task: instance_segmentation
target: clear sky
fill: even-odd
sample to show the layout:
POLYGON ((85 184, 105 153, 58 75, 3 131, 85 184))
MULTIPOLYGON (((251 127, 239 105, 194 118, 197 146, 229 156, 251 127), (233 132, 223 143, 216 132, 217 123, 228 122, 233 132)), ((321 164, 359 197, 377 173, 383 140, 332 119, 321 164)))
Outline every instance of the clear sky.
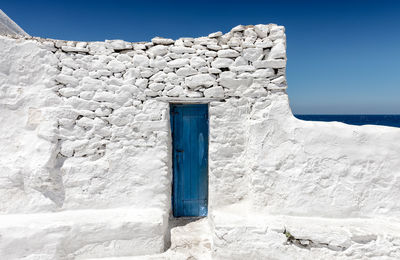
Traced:
POLYGON ((167 1, 148 0, 134 1, 112 0, 71 0, 67 1, 29 0, 0 0, 0 8, 28 33, 33 36, 72 40, 90 41, 110 39, 121 39, 129 41, 147 41, 156 36, 172 38, 205 36, 214 31, 227 31, 239 24, 277 23, 286 27, 288 55, 287 77, 289 98, 293 112, 299 114, 400 114, 400 0, 342 0, 296 1, 282 0, 268 1, 236 0, 222 1, 167 1))

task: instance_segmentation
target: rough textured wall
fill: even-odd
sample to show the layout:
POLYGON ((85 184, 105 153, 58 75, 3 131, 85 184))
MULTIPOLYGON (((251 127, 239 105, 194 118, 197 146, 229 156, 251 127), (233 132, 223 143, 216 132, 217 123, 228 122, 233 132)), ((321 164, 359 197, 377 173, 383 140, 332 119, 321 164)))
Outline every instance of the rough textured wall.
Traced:
POLYGON ((286 91, 285 73, 286 57, 284 27, 272 25, 238 26, 225 34, 218 32, 199 38, 166 39, 157 37, 146 43, 132 43, 119 40, 100 42, 77 42, 35 38, 0 38, 1 61, 0 88, 1 121, 0 194, 0 217, 3 224, 0 228, 0 255, 9 258, 40 257, 44 259, 61 259, 149 254, 162 251, 168 239, 167 218, 171 208, 171 142, 169 120, 169 102, 210 102, 210 183, 210 209, 240 201, 247 193, 244 154, 246 143, 245 129, 252 104, 258 99, 270 95, 272 91, 286 91), (24 250, 13 244, 21 240, 24 250), (82 239, 72 241, 77 235, 82 239))
MULTIPOLYGON (((233 173, 229 177, 237 185, 244 176, 240 169, 243 163, 238 160, 244 150, 244 128, 250 104, 260 97, 267 96, 271 89, 285 90, 286 86, 285 71, 286 57, 284 28, 276 25, 237 26, 226 34, 218 32, 205 37, 173 40, 156 37, 149 43, 131 43, 118 40, 102 42, 72 42, 37 39, 26 41, 3 38, 2 42, 10 57, 3 56, 9 63, 3 64, 5 70, 13 66, 21 66, 27 69, 17 72, 28 80, 28 84, 42 84, 35 70, 42 71, 41 66, 51 66, 51 74, 46 76, 47 87, 38 88, 38 93, 49 93, 55 101, 43 110, 40 104, 21 104, 18 109, 34 118, 50 134, 40 141, 49 145, 34 156, 47 155, 29 174, 34 180, 32 193, 38 193, 42 200, 32 200, 34 205, 26 204, 21 199, 21 206, 15 207, 10 204, 3 206, 2 212, 20 212, 92 208, 135 207, 156 207, 169 211, 171 178, 170 163, 170 145, 168 101, 173 99, 199 101, 206 99, 220 101, 211 105, 210 173, 215 177, 216 197, 225 190, 226 202, 232 203, 232 196, 239 199, 244 191, 236 193, 235 189, 225 189, 225 176, 217 172, 229 170, 233 173), (34 51, 28 54, 37 60, 30 62, 18 51, 28 44, 34 46, 44 59, 50 59, 52 63, 40 60, 34 51), (225 130, 234 131, 237 138, 228 141, 220 138, 225 130), (49 113, 49 122, 45 126, 39 115, 49 113), (21 59, 13 59, 14 55, 21 55, 21 59)), ((18 81, 9 83, 15 89, 22 79, 15 71, 4 72, 8 78, 18 81)), ((28 150, 22 150, 28 155, 8 155, 14 157, 21 156, 23 162, 30 163, 28 150)), ((25 91, 31 91, 34 86, 27 86, 25 91)), ((18 173, 23 178, 29 173, 18 173)), ((22 187, 15 187, 17 193, 22 187)), ((4 90, 11 87, 3 85, 4 90)), ((14 165, 7 165, 14 170, 14 165)))
MULTIPOLYGON (((209 151, 209 200, 213 239, 212 249, 217 257, 225 258, 233 256, 263 258, 302 254, 287 241, 286 226, 306 244, 344 252, 355 245, 354 257, 362 255, 365 242, 371 254, 388 255, 398 249, 396 236, 378 232, 379 226, 367 230, 362 220, 342 231, 340 221, 331 220, 332 229, 327 231, 323 220, 311 234, 306 226, 313 220, 278 218, 279 223, 268 226, 267 215, 276 214, 334 217, 398 216, 399 159, 400 147, 395 141, 400 137, 399 129, 375 126, 358 127, 335 123, 304 122, 293 118, 285 91, 286 41, 283 26, 271 25, 238 26, 225 34, 219 32, 198 38, 165 39, 157 37, 146 43, 132 43, 119 40, 88 43, 34 38, 24 39, 0 38, 0 256, 10 259, 66 259, 150 254, 160 252, 165 248, 171 192, 171 142, 169 120, 169 102, 209 103, 210 126, 209 151), (381 252, 379 243, 390 245, 381 252), (340 229, 343 236, 334 233, 340 229)), ((384 231, 392 228, 383 220, 384 231)))
POLYGON ((287 95, 277 95, 261 106, 252 110, 248 134, 249 140, 246 153, 251 171, 249 174, 251 194, 250 198, 254 206, 260 210, 264 210, 272 214, 284 214, 301 216, 348 217, 400 216, 400 201, 396 198, 400 197, 400 142, 400 128, 377 126, 354 126, 336 122, 319 122, 301 121, 292 116, 288 101, 287 95))
POLYGON ((55 205, 51 199, 54 191, 61 188, 59 179, 56 185, 49 185, 52 178, 57 179, 60 174, 54 162, 57 151, 57 137, 53 131, 57 123, 53 116, 51 107, 61 105, 61 100, 52 89, 51 78, 58 74, 57 66, 58 61, 54 54, 44 48, 41 44, 34 41, 16 40, 2 37, 0 41, 1 54, 0 59, 0 138, 0 213, 44 211, 54 209, 55 205))

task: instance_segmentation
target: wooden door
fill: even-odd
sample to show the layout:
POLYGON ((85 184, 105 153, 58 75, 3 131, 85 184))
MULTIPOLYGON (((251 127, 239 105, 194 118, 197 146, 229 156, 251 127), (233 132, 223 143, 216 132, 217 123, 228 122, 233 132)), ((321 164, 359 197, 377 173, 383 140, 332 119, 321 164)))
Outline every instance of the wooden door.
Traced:
POLYGON ((206 216, 208 203, 208 104, 197 104, 183 105, 177 104, 171 106, 170 114, 173 145, 173 213, 175 217, 187 217, 206 216))

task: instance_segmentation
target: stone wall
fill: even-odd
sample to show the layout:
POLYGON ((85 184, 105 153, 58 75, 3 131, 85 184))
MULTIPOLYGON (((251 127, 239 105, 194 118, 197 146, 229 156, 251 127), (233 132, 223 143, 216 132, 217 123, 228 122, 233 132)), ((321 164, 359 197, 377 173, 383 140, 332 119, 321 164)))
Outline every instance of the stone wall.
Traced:
MULTIPOLYGON (((237 169, 230 177, 235 183, 243 178, 241 163, 237 160, 244 149, 244 127, 249 108, 255 99, 267 96, 272 91, 282 91, 286 88, 285 71, 286 58, 285 51, 285 38, 283 26, 272 25, 237 26, 228 33, 212 33, 208 37, 171 39, 157 37, 146 43, 132 43, 119 40, 100 42, 77 42, 43 39, 33 39, 28 41, 7 39, 1 40, 10 54, 20 45, 30 45, 53 63, 49 64, 30 64, 21 57, 13 62, 19 66, 51 66, 51 73, 46 79, 46 90, 53 99, 53 103, 43 109, 33 106, 28 108, 30 117, 48 132, 42 138, 49 142, 48 161, 30 172, 33 192, 43 195, 43 207, 28 205, 15 208, 5 206, 0 209, 4 212, 20 212, 92 208, 133 207, 161 207, 168 212, 170 205, 171 172, 170 167, 169 101, 219 102, 211 103, 210 173, 215 177, 216 189, 227 192, 224 182, 217 184, 221 171, 237 169), (232 132, 231 140, 226 140, 219 134, 227 130, 232 132), (41 118, 46 114, 48 118, 45 126, 41 118)), ((29 80, 35 80, 35 72, 24 69, 21 74, 29 80)), ((231 203, 233 197, 240 198, 242 193, 230 191, 225 193, 231 203)), ((16 83, 12 83, 2 88, 14 89, 16 83)), ((15 75, 9 74, 9 80, 16 80, 15 75)))
MULTIPOLYGON (((155 37, 151 42, 133 43, 117 40, 101 42, 78 42, 36 38, 1 37, 0 96, 1 121, 0 152, 0 211, 6 224, 3 228, 5 239, 10 228, 16 230, 26 221, 31 222, 30 237, 45 233, 50 235, 56 232, 60 245, 43 248, 49 257, 128 255, 158 252, 164 248, 163 240, 167 240, 168 215, 171 211, 171 189, 172 183, 169 102, 210 103, 210 139, 209 147, 210 209, 240 201, 247 193, 244 154, 247 139, 245 135, 247 118, 255 101, 286 89, 285 71, 286 57, 284 27, 271 25, 238 26, 225 34, 218 32, 199 38, 183 38, 176 40, 155 37), (79 220, 92 214, 101 226, 107 221, 107 216, 126 215, 127 208, 139 213, 127 219, 116 220, 116 225, 106 226, 96 241, 84 239, 73 248, 65 249, 62 245, 78 234, 80 225, 89 234, 94 233, 92 219, 87 223, 79 220), (72 233, 57 232, 52 228, 45 231, 41 218, 48 219, 58 230, 70 229, 72 233), (139 217, 150 213, 156 221, 139 223, 139 217), (155 230, 140 238, 136 237, 137 230, 155 230), (150 247, 143 244, 150 240, 159 241, 150 247), (119 237, 118 232, 129 235, 119 237), (58 212, 51 216, 46 212, 58 212), (78 221, 67 221, 68 217, 78 221), (119 250, 109 248, 118 246, 119 250)), ((18 258, 22 255, 4 242, 0 247, 7 256, 18 258)), ((26 254, 36 255, 35 247, 28 246, 26 254)), ((47 244, 47 237, 41 242, 47 244)))
POLYGON ((277 95, 266 103, 253 110, 249 123, 248 132, 249 141, 246 147, 246 153, 249 169, 251 204, 259 210, 274 214, 338 218, 361 217, 400 217, 400 201, 396 199, 400 194, 400 143, 395 140, 400 140, 400 128, 368 125, 364 126, 355 126, 337 122, 315 122, 298 120, 291 113, 287 95, 277 95))
MULTIPOLYGON (((64 259, 152 254, 163 251, 168 243, 168 218, 171 212, 172 171, 171 166, 171 140, 169 120, 169 103, 209 103, 209 220, 216 238, 212 249, 226 256, 237 247, 218 236, 222 232, 231 232, 230 240, 237 241, 242 229, 258 239, 264 229, 265 215, 277 214, 312 217, 399 217, 399 195, 400 144, 394 142, 400 138, 400 129, 376 126, 350 126, 339 123, 304 122, 293 118, 286 92, 286 39, 283 26, 270 25, 238 26, 227 33, 215 32, 206 37, 171 39, 156 37, 151 42, 133 43, 117 40, 101 42, 79 42, 34 38, 0 37, 0 224, 0 255, 9 259, 39 256, 43 259, 64 259), (17 240, 27 249, 22 251, 15 246, 17 240), (222 217, 234 213, 235 217, 222 217), (257 212, 258 220, 252 218, 257 212)), ((272 230, 272 243, 259 243, 262 257, 270 256, 268 245, 281 242, 285 235, 272 230)), ((254 246, 250 239, 242 256, 250 255, 245 251, 254 246)))

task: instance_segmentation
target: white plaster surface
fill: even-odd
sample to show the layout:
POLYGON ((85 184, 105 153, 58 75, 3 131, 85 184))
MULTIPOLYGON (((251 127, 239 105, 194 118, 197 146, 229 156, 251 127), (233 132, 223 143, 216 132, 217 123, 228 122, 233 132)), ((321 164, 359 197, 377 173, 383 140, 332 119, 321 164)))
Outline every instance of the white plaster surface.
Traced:
POLYGON ((0 9, 0 35, 17 35, 28 36, 28 34, 11 19, 0 9))
POLYGON ((284 214, 301 216, 346 217, 370 217, 381 216, 400 217, 400 201, 396 198, 400 197, 400 143, 395 140, 400 140, 400 128, 377 126, 352 126, 337 122, 311 122, 298 120, 291 115, 287 95, 278 95, 270 99, 270 105, 262 109, 256 109, 251 113, 248 129, 249 142, 247 146, 246 155, 248 159, 250 171, 248 175, 251 188, 251 199, 254 206, 264 209, 273 214, 284 214))
POLYGON ((101 42, 79 42, 34 38, 0 37, 0 259, 79 259, 113 257, 118 259, 328 259, 399 258, 400 160, 400 129, 380 126, 351 126, 340 123, 304 122, 293 117, 286 92, 286 38, 283 26, 271 25, 237 26, 227 33, 211 33, 208 37, 171 39, 156 37, 151 42, 133 43, 117 40, 101 42), (168 229, 168 217, 171 211, 171 144, 168 102, 209 103, 209 218, 168 229), (172 245, 169 249, 164 246, 169 239, 172 245))
POLYGON ((164 251, 165 235, 167 223, 162 211, 158 210, 142 210, 123 208, 118 209, 74 210, 52 213, 26 214, 8 214, 0 216, 0 250, 2 259, 84 259, 95 257, 141 255, 160 252, 164 251))

